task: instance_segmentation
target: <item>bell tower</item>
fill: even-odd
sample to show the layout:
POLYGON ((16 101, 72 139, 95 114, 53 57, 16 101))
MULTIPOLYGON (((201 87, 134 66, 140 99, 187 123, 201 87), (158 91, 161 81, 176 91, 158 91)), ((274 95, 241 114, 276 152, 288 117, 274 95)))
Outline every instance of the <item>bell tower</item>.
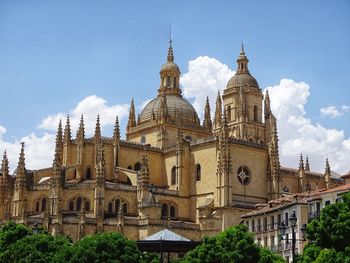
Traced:
POLYGON ((263 122, 262 113, 263 94, 255 78, 249 73, 248 64, 249 61, 245 53, 243 44, 242 44, 240 53, 237 62, 237 66, 236 73, 229 81, 226 88, 223 93, 223 100, 224 110, 227 114, 228 127, 229 131, 229 135, 240 139, 255 143, 264 144, 265 142, 265 126, 263 122))

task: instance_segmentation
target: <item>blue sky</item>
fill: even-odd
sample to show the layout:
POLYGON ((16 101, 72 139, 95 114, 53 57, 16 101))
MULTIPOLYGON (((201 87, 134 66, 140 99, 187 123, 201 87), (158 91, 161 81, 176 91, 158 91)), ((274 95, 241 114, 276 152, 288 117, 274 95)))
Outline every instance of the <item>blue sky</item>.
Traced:
MULTIPOLYGON (((106 100, 107 105, 129 104, 133 96, 137 105, 155 96, 159 83, 159 68, 165 61, 171 23, 175 58, 183 74, 189 73, 189 62, 204 55, 213 58, 235 70, 235 61, 243 40, 250 63, 251 73, 256 77, 262 89, 279 84, 281 79, 292 79, 295 83, 304 82, 308 84, 310 93, 304 105, 304 116, 316 126, 343 131, 344 141, 349 138, 350 130, 348 109, 350 93, 350 1, 159 1, 11 1, 1 0, 0 5, 0 125, 7 130, 1 134, 3 142, 14 143, 33 132, 39 137, 49 131, 38 127, 48 116, 60 113, 69 113, 86 97, 93 95, 106 100), (322 115, 320 109, 334 106, 340 115, 328 113, 322 115)), ((207 93, 204 87, 200 92, 207 93)), ((125 117, 121 122, 125 126, 125 117)))

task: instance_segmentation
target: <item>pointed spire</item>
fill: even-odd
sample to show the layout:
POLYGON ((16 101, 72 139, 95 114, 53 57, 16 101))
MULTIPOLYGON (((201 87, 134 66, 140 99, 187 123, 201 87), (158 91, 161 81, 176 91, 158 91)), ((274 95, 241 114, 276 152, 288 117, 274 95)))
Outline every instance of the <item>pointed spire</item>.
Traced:
POLYGON ((2 175, 6 177, 8 174, 9 176, 9 163, 6 150, 5 149, 3 156, 1 167, 1 169, 2 175))
POLYGON ((300 154, 299 167, 299 171, 302 170, 304 170, 304 165, 303 156, 304 155, 300 154))
POLYGON ((105 162, 104 149, 102 141, 99 146, 97 158, 97 163, 100 164, 105 165, 105 162))
POLYGON ((113 137, 114 144, 118 144, 120 140, 120 129, 118 116, 116 116, 115 124, 114 128, 113 137))
POLYGON ((174 61, 174 56, 173 52, 172 43, 171 35, 170 33, 169 47, 168 49, 167 62, 170 63, 174 61))
POLYGON ((214 119, 215 127, 217 128, 221 125, 222 113, 222 104, 220 92, 219 90, 217 95, 216 102, 216 107, 214 119))
POLYGON ((65 126, 64 133, 64 137, 63 139, 65 144, 67 144, 71 142, 71 134, 70 119, 69 115, 67 115, 66 125, 65 126))
POLYGON ((132 98, 129 111, 129 116, 127 128, 130 129, 128 128, 134 127, 136 126, 135 111, 134 101, 133 98, 132 98))
POLYGON ((82 113, 79 126, 77 133, 76 138, 78 142, 83 143, 85 138, 85 133, 84 122, 84 118, 82 113))
POLYGON ((208 96, 207 96, 205 108, 204 113, 203 127, 207 129, 210 133, 212 130, 212 125, 210 109, 209 99, 208 96))
POLYGON ((96 124, 95 128, 95 132, 94 136, 95 140, 95 143, 99 143, 101 139, 101 133, 100 118, 98 114, 97 116, 96 124))
POLYGON ((308 156, 306 156, 305 170, 306 171, 310 171, 310 166, 308 156))
POLYGON ((325 171, 326 174, 331 174, 331 169, 329 163, 328 158, 326 158, 326 162, 325 171))
POLYGON ((62 124, 61 119, 60 119, 58 127, 56 136, 55 151, 54 160, 53 164, 59 166, 61 165, 62 151, 63 142, 62 135, 62 124))
POLYGON ((268 119, 270 116, 271 112, 270 99, 268 89, 266 89, 266 91, 264 101, 264 109, 265 119, 268 119))
POLYGON ((21 152, 20 152, 18 164, 17 169, 17 175, 21 175, 25 176, 25 155, 24 151, 25 143, 23 142, 21 142, 21 152))

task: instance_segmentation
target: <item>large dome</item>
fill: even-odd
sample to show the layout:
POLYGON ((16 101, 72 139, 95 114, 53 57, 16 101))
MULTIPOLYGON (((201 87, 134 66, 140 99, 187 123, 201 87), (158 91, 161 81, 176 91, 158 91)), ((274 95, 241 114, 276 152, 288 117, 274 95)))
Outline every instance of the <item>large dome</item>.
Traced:
POLYGON ((241 73, 235 75, 229 80, 227 85, 227 89, 231 88, 240 87, 246 87, 246 86, 259 88, 259 86, 257 80, 252 76, 248 73, 241 73))
MULTIPOLYGON (((192 105, 186 100, 179 96, 169 94, 165 95, 166 101, 168 116, 170 122, 179 122, 185 124, 191 124, 195 126, 199 124, 199 119, 196 111, 192 105)), ((140 123, 151 121, 157 119, 157 117, 160 113, 160 108, 162 96, 158 96, 149 102, 142 111, 140 115, 140 123)))

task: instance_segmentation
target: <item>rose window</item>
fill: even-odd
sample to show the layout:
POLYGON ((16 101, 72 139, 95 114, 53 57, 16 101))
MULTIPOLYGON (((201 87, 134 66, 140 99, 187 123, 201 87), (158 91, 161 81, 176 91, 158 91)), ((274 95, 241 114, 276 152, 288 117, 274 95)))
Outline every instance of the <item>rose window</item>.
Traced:
POLYGON ((245 185, 249 183, 250 179, 250 174, 248 168, 244 166, 242 166, 238 168, 237 174, 238 180, 239 180, 241 184, 245 185))

